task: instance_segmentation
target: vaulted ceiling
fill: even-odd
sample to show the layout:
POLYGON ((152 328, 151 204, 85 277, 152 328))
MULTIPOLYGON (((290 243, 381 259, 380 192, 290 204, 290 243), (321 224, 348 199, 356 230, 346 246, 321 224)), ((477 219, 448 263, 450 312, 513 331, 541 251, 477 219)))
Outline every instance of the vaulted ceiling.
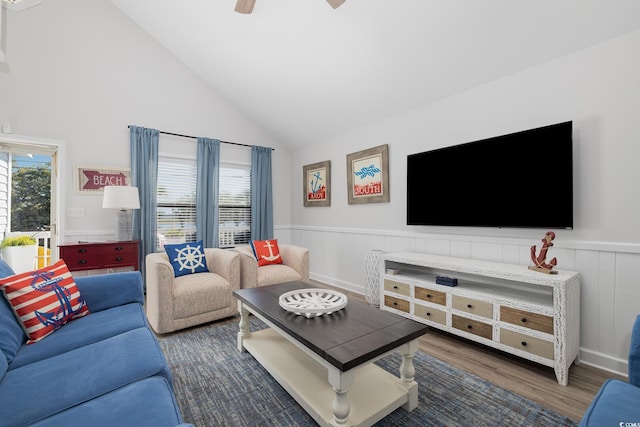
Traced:
POLYGON ((115 5, 192 69, 222 95, 279 141, 294 148, 323 141, 350 130, 415 108, 640 28, 640 0, 348 0, 335 10, 324 0, 257 0, 251 15, 233 12, 236 0, 111 0, 115 5))

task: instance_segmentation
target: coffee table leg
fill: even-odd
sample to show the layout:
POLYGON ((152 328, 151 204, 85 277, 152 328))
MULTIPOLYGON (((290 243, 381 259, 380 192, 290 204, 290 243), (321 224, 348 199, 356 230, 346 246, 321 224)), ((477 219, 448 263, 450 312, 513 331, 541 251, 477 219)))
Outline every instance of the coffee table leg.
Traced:
POLYGON ((403 408, 408 411, 411 411, 417 407, 418 399, 418 384, 414 381, 415 369, 413 362, 413 358, 418 348, 418 340, 413 340, 401 346, 399 350, 402 356, 402 360, 400 368, 400 385, 407 390, 408 399, 403 408))
POLYGON ((353 383, 354 379, 354 370, 342 372, 334 368, 330 368, 328 376, 329 382, 332 386, 335 393, 334 399, 332 404, 333 418, 332 426, 346 426, 349 418, 351 406, 348 400, 347 394, 353 383))
POLYGON ((239 331, 237 337, 237 347, 240 352, 245 351, 243 344, 243 339, 251 337, 251 332, 249 326, 249 313, 243 305, 242 301, 238 300, 238 310, 240 314, 239 331))

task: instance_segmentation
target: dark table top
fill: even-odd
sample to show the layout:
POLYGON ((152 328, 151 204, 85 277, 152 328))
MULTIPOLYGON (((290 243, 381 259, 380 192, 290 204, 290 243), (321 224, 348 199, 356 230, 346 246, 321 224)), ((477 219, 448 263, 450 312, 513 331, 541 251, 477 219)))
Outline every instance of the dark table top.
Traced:
POLYGON ((346 371, 377 357, 426 333, 429 328, 425 325, 390 312, 381 310, 350 298, 346 307, 332 314, 309 318, 285 310, 279 306, 279 298, 281 294, 298 289, 317 288, 302 282, 289 282, 287 283, 237 290, 233 292, 237 298, 278 327, 340 370, 346 371))

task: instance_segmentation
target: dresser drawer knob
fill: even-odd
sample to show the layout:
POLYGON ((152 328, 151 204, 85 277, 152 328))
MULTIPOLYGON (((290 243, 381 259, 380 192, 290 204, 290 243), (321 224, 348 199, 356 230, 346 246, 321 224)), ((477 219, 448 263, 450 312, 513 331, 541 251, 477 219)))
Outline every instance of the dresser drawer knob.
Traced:
POLYGON ((86 253, 87 251, 87 250, 83 248, 84 249, 79 249, 78 252, 81 253, 86 253))
POLYGON ((471 309, 473 307, 472 304, 467 304, 467 308, 471 309))
POLYGON ((428 312, 427 311, 426 316, 430 316, 431 314, 432 313, 428 312))
POLYGON ((395 285, 394 284, 393 289, 398 289, 398 287, 399 286, 395 285))
POLYGON ((470 330, 472 329, 472 325, 470 324, 466 326, 468 327, 467 328, 470 330))
POLYGON ((526 323, 527 321, 527 319, 523 317, 522 319, 521 317, 521 322, 526 323))
POLYGON ((396 306, 399 304, 397 302, 393 302, 393 305, 396 306))
POLYGON ((88 262, 85 260, 79 260, 78 263, 81 264, 85 264, 88 262))
POLYGON ((432 295, 431 294, 427 294, 426 297, 428 298, 432 298, 432 295))
POLYGON ((123 258, 121 257, 116 257, 115 260, 118 261, 123 261, 123 258))
POLYGON ((123 249, 123 247, 119 246, 114 248, 116 249, 114 250, 118 251, 122 251, 123 249))
POLYGON ((522 341, 521 344, 524 348, 525 347, 527 346, 527 342, 526 341, 522 341))

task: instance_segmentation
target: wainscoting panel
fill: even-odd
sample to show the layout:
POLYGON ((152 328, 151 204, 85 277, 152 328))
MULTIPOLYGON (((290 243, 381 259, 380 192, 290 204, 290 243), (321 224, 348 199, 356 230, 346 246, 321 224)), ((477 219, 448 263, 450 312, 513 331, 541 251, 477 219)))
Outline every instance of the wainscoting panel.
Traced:
MULTIPOLYGON (((629 348, 631 329, 636 316, 640 313, 640 245, 603 242, 563 241, 554 243, 547 256, 547 261, 556 256, 558 262, 557 269, 576 271, 581 274, 581 341, 580 362, 591 365, 623 375, 627 373, 627 356, 629 348)), ((366 253, 372 249, 379 249, 386 252, 411 251, 524 265, 531 265, 531 247, 535 245, 538 252, 542 244, 541 240, 441 234, 411 233, 399 231, 300 226, 282 227, 276 227, 277 235, 286 235, 289 229, 290 243, 310 248, 310 275, 312 279, 364 294, 366 253)))

